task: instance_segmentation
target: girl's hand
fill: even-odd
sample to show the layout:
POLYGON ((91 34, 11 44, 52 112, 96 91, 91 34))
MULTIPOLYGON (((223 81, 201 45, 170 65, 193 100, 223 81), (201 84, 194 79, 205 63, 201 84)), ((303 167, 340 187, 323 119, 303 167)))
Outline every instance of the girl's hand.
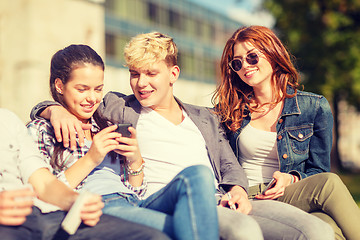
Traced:
POLYGON ((269 189, 263 194, 255 196, 256 199, 276 199, 283 195, 284 195, 285 187, 287 187, 291 182, 291 175, 286 173, 282 173, 279 171, 275 171, 272 177, 276 179, 276 183, 274 187, 269 189))
POLYGON ((113 125, 104 129, 98 133, 93 137, 93 141, 91 146, 87 154, 96 165, 98 165, 102 162, 105 157, 109 152, 114 150, 119 149, 120 145, 118 140, 121 136, 121 134, 116 132, 117 125, 113 125))
POLYGON ((135 175, 128 173, 129 181, 129 182, 132 186, 137 187, 141 186, 141 185, 143 181, 143 175, 144 177, 142 170, 144 166, 142 164, 144 163, 139 149, 137 140, 136 136, 136 132, 135 128, 131 127, 128 128, 131 134, 131 138, 126 137, 122 137, 115 139, 120 142, 119 149, 114 151, 119 154, 120 154, 126 158, 126 162, 127 168, 129 168, 135 171, 142 171, 138 173, 140 174, 135 174, 135 175))

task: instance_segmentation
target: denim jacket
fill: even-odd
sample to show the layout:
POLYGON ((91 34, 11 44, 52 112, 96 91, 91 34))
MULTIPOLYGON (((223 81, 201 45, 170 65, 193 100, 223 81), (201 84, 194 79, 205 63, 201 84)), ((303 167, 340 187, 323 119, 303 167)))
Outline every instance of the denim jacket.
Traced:
MULTIPOLYGON (((281 172, 295 174, 301 179, 317 173, 330 171, 330 154, 332 146, 332 139, 333 117, 328 101, 323 96, 307 92, 297 91, 296 96, 289 98, 285 98, 282 112, 277 122, 276 128, 277 132, 277 149, 281 172)), ((239 152, 238 139, 242 129, 251 121, 251 113, 247 113, 249 114, 244 118, 240 128, 235 132, 229 132, 228 136, 231 146, 239 162, 239 152)), ((287 94, 293 94, 294 90, 288 87, 287 94)))

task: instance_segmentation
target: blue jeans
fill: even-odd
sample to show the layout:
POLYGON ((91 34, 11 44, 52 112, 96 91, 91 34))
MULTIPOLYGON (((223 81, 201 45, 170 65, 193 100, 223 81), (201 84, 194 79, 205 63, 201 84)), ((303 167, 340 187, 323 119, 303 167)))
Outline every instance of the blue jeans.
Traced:
POLYGON ((66 214, 64 211, 58 211, 45 214, 42 214, 38 208, 34 207, 32 213, 27 218, 24 224, 17 226, 8 226, 0 225, 0 234, 2 240, 122 240, 136 240, 140 239, 155 240, 159 239, 166 240, 170 240, 166 235, 157 230, 144 226, 136 224, 120 219, 107 215, 102 215, 98 224, 93 227, 89 227, 83 224, 81 224, 75 235, 68 235, 65 231, 61 229, 60 225, 66 214))
POLYGON ((144 200, 139 200, 135 195, 115 193, 102 196, 105 203, 103 211, 105 213, 155 228, 164 232, 174 239, 184 239, 188 240, 195 239, 204 239, 209 240, 214 239, 218 240, 219 238, 217 215, 215 196, 214 176, 209 168, 199 165, 188 167, 181 171, 171 182, 161 189, 144 200))

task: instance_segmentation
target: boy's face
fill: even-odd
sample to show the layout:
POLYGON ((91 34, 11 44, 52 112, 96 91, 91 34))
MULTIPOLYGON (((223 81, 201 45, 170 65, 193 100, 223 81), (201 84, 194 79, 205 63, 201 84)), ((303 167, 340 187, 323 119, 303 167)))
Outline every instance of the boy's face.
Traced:
POLYGON ((156 110, 168 107, 171 102, 173 98, 173 90, 172 86, 178 78, 179 72, 179 67, 175 65, 175 66, 170 67, 162 60, 154 64, 147 68, 139 69, 132 67, 129 68, 130 76, 130 84, 133 92, 135 96, 142 106, 151 108, 156 111, 156 110))

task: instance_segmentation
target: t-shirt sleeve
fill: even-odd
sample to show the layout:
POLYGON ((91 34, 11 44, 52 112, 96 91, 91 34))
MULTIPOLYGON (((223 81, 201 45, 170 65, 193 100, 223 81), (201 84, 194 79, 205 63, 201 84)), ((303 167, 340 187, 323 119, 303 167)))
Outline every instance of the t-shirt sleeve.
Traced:
POLYGON ((16 137, 19 144, 19 150, 18 156, 19 160, 18 165, 24 184, 28 182, 29 177, 37 170, 41 168, 46 168, 52 171, 51 167, 44 159, 40 154, 40 153, 29 134, 24 124, 17 117, 14 119, 14 123, 16 126, 16 137))

